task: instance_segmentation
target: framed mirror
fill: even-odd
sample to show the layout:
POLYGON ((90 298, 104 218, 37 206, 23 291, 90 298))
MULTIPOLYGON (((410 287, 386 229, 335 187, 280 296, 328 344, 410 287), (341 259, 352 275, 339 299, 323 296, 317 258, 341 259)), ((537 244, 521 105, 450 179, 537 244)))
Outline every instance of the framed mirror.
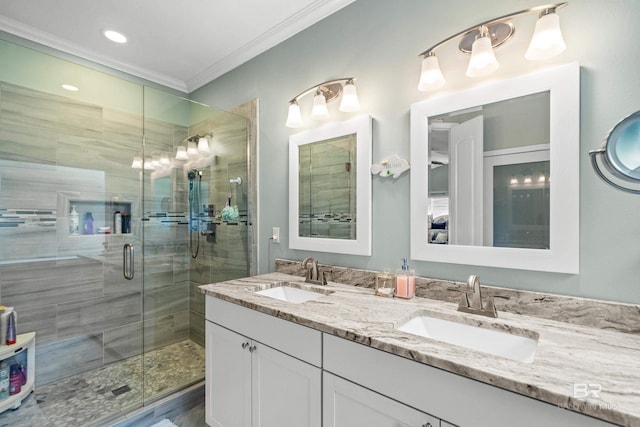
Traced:
POLYGON ((291 135, 289 141, 289 248, 326 252, 360 255, 371 255, 371 176, 369 169, 371 162, 372 119, 368 115, 291 135))
POLYGON ((411 258, 418 260, 578 274, 579 265, 579 64, 574 63, 423 101, 411 106, 411 258))

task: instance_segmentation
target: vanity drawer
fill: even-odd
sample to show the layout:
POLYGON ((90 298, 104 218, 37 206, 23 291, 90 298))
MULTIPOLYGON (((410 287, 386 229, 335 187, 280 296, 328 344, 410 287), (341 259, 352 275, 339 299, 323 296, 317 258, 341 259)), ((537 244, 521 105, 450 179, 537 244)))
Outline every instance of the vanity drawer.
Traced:
POLYGON ((281 319, 235 304, 207 295, 206 300, 206 319, 219 325, 306 362, 318 367, 322 367, 322 332, 281 319))

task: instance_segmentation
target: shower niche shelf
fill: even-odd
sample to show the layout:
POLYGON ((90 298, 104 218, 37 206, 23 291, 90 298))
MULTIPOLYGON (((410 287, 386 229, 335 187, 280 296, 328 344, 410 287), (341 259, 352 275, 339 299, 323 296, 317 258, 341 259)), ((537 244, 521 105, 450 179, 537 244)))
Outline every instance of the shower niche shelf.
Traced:
POLYGON ((106 234, 115 234, 114 216, 116 211, 122 213, 126 212, 131 220, 132 205, 132 201, 116 201, 94 200, 78 200, 70 199, 68 204, 67 215, 71 212, 73 206, 75 206, 79 214, 79 222, 80 234, 73 234, 69 233, 69 237, 76 237, 92 235, 98 235, 102 236, 106 234), (86 213, 91 213, 93 220, 93 233, 89 234, 84 234, 84 224, 86 213), (106 233, 98 231, 100 227, 109 227, 109 232, 106 233))
POLYGON ((0 345, 0 361, 6 364, 8 371, 12 364, 23 364, 26 370, 26 380, 25 384, 21 386, 21 391, 0 401, 0 413, 10 409, 16 409, 21 406, 22 401, 34 390, 35 350, 35 332, 30 332, 17 335, 16 343, 11 345, 0 345))

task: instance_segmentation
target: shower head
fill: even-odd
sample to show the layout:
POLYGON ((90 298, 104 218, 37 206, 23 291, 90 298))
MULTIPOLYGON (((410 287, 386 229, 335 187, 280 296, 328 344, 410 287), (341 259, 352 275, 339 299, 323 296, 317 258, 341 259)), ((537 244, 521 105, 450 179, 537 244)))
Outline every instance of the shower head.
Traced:
POLYGON ((191 169, 187 174, 189 180, 191 181, 195 180, 196 176, 198 171, 195 169, 191 169))

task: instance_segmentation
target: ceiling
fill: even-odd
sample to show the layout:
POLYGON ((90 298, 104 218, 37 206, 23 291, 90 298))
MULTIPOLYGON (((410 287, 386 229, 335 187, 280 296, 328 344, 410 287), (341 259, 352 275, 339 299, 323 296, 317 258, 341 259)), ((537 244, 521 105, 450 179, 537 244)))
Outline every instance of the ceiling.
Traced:
POLYGON ((196 89, 247 61, 354 1, 348 0, 92 0, 0 0, 0 30, 187 93, 196 89), (129 41, 123 46, 112 42, 102 36, 103 29, 113 29, 125 34, 129 41))

